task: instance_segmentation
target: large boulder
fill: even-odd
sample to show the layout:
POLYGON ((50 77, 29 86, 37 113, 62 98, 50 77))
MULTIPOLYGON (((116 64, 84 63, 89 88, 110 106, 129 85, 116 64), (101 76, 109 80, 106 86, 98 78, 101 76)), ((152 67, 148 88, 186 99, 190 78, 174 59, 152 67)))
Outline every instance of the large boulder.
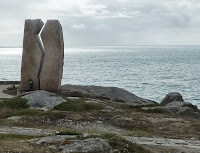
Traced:
POLYGON ((184 101, 181 94, 177 92, 171 92, 166 95, 166 96, 161 102, 162 105, 165 105, 174 101, 177 101, 184 102, 184 101))
POLYGON ((111 147, 105 140, 97 138, 93 138, 89 139, 82 140, 78 140, 70 141, 72 142, 65 144, 67 145, 63 145, 59 148, 61 148, 63 153, 112 153, 112 149, 111 147))
POLYGON ((145 99, 139 97, 123 89, 118 88, 114 87, 110 87, 94 86, 87 86, 71 85, 67 84, 62 86, 60 91, 63 95, 71 97, 71 96, 80 97, 88 97, 99 98, 103 98, 118 102, 134 105, 132 106, 147 105, 155 104, 155 102, 145 99))
POLYGON ((23 46, 22 64, 21 69, 21 77, 20 90, 23 91, 28 91, 29 89, 29 80, 32 79, 34 84, 33 83, 33 88, 34 90, 38 90, 39 88, 39 76, 41 57, 43 54, 42 50, 42 46, 38 35, 40 32, 44 24, 41 19, 31 20, 30 19, 25 21, 24 35, 23 46))
POLYGON ((62 27, 59 21, 57 20, 48 20, 46 23, 44 28, 41 34, 41 36, 43 43, 45 52, 45 56, 43 64, 40 75, 40 88, 41 90, 54 91, 59 91, 59 90, 61 86, 61 82, 63 70, 64 61, 64 44, 62 27))
POLYGON ((24 98, 28 100, 28 103, 31 107, 36 108, 47 110, 45 109, 51 109, 55 106, 65 101, 67 101, 61 97, 57 96, 56 94, 52 93, 42 90, 37 90, 39 91, 34 91, 26 93, 25 94, 25 95, 21 97, 24 98))

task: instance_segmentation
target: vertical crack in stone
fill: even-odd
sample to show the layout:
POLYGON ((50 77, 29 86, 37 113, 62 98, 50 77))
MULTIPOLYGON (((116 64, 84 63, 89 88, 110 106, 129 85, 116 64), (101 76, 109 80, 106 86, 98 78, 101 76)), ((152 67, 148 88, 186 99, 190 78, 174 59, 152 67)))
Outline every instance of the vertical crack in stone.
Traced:
POLYGON ((30 89, 29 82, 30 78, 33 82, 33 90, 39 90, 39 81, 38 76, 40 67, 41 57, 42 55, 40 54, 43 54, 41 50, 42 48, 41 42, 40 42, 38 34, 39 34, 41 30, 44 25, 43 21, 41 19, 37 19, 31 20, 32 19, 29 19, 25 20, 24 30, 23 49, 22 61, 21 68, 21 75, 20 90, 23 91, 29 91, 30 89))
POLYGON ((45 26, 41 19, 37 19, 33 20, 29 19, 25 21, 24 35, 23 44, 23 50, 21 70, 21 76, 20 91, 29 91, 30 89, 29 82, 30 78, 33 82, 33 90, 38 90, 59 91, 61 84, 62 74, 63 70, 64 48, 64 44, 62 26, 58 20, 48 20, 45 25, 45 26))
POLYGON ((40 91, 40 76, 41 72, 45 57, 45 52, 43 43, 40 35, 44 27, 44 25, 38 34, 35 34, 35 38, 40 50, 41 54, 40 60, 39 69, 37 76, 38 80, 39 88, 40 91))
POLYGON ((45 58, 40 77, 41 85, 40 83, 40 88, 41 90, 54 91, 59 91, 61 84, 62 75, 63 71, 64 49, 64 43, 62 27, 59 21, 57 20, 47 20, 47 21, 43 30, 41 34, 42 41, 44 45, 45 51, 45 58))

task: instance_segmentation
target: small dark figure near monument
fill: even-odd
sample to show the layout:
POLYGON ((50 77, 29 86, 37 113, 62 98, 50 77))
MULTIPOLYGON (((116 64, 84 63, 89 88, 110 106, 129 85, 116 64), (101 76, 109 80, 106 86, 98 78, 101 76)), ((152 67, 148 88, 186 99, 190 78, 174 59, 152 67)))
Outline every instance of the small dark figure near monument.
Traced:
POLYGON ((29 83, 29 91, 33 91, 33 82, 30 78, 29 83))

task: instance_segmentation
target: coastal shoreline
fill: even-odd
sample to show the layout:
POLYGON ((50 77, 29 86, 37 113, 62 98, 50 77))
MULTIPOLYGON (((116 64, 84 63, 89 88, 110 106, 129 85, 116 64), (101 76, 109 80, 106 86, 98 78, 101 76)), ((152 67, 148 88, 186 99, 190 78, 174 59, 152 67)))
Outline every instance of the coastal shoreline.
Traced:
POLYGON ((0 85, 6 85, 4 84, 8 85, 13 84, 19 85, 20 83, 20 81, 0 81, 0 85))

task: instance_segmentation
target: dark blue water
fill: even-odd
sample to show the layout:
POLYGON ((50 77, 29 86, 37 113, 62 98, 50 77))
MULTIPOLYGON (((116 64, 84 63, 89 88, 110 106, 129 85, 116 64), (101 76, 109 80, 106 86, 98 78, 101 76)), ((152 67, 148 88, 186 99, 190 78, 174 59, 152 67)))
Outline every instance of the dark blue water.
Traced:
MULTIPOLYGON (((200 89, 199 85, 200 81, 200 46, 120 46, 116 47, 77 47, 65 48, 65 63, 62 84, 94 85, 109 86, 113 86, 123 88, 139 96, 159 102, 163 99, 166 94, 173 91, 180 92, 185 100, 191 102, 200 106, 200 89)), ((0 51, 0 80, 20 80, 21 49, 14 49, 2 48, 0 51)))

